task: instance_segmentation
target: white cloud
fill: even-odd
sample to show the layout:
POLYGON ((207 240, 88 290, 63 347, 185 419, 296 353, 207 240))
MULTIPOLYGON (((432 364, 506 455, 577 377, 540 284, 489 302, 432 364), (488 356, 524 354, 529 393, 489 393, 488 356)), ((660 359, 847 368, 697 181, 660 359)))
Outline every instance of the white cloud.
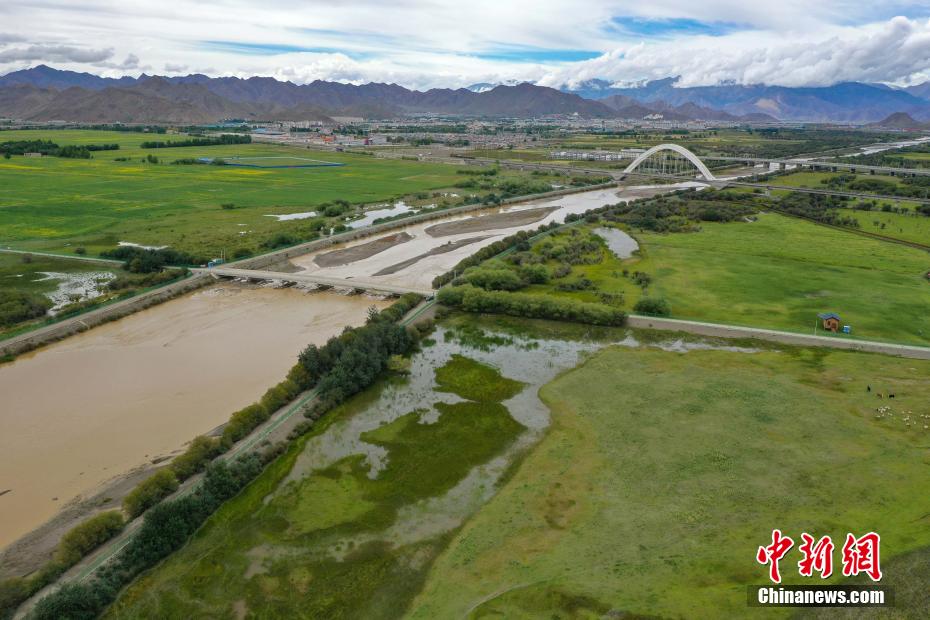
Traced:
POLYGON ((570 83, 597 77, 620 82, 681 75, 681 86, 711 85, 726 82, 745 84, 767 83, 788 86, 816 86, 846 81, 887 82, 918 82, 930 65, 930 22, 896 17, 884 23, 856 28, 832 28, 818 34, 790 33, 773 34, 761 32, 743 33, 710 39, 703 37, 670 45, 656 44, 640 44, 616 49, 601 57, 550 73, 540 81, 546 84, 570 83))
POLYGON ((381 0, 312 1, 274 0, 175 0, 168 4, 137 0, 85 0, 78 4, 53 0, 4 0, 0 5, 0 23, 8 32, 29 33, 28 42, 0 34, 0 73, 43 62, 67 69, 86 70, 88 64, 109 77, 140 72, 142 60, 177 75, 191 68, 212 75, 264 75, 301 82, 323 79, 357 82, 395 82, 412 87, 457 86, 514 79, 556 84, 596 77, 622 81, 681 75, 687 84, 707 84, 722 81, 817 85, 846 80, 907 82, 923 80, 930 66, 930 26, 923 15, 892 20, 895 10, 915 11, 895 2, 780 0, 777 4, 739 0, 651 0, 587 0, 581 3, 550 0, 402 0, 387 5, 381 0), (540 54, 533 63, 520 58, 519 50, 592 51, 603 55, 588 61, 561 62, 540 54), (693 36, 688 23, 725 24, 722 36, 693 36), (612 26, 614 18, 637 20, 646 26, 639 31, 612 26), (209 46, 208 41, 229 42, 232 46, 209 46), (99 42, 106 42, 107 49, 94 49, 99 42))
POLYGON ((0 52, 0 63, 24 61, 56 62, 67 63, 93 63, 105 61, 113 56, 114 52, 112 48, 102 49, 93 49, 67 45, 31 45, 24 47, 13 47, 0 52))

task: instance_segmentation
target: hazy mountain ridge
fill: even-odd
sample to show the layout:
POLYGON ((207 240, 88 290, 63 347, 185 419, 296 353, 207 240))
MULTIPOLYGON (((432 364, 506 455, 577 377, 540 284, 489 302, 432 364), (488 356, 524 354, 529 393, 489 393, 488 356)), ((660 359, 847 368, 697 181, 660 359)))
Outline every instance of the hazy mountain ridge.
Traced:
POLYGON ((371 118, 394 118, 414 112, 497 117, 535 117, 557 114, 596 118, 640 119, 657 114, 670 121, 703 120, 733 122, 788 120, 818 122, 875 123, 899 111, 921 121, 930 119, 930 82, 901 89, 875 84, 851 82, 825 87, 799 88, 758 85, 726 85, 677 88, 675 78, 649 81, 634 87, 617 88, 605 80, 588 80, 570 89, 555 89, 527 83, 475 84, 467 88, 414 91, 395 84, 373 83, 354 85, 319 80, 303 85, 267 77, 210 77, 200 74, 169 77, 149 76, 110 78, 40 66, 0 76, 0 115, 30 120, 55 120, 89 122, 164 122, 205 123, 233 117, 257 120, 329 120, 333 116, 359 116, 371 118))
POLYGON ((196 74, 178 77, 146 76, 114 79, 67 71, 59 71, 43 66, 0 76, 0 115, 35 120, 150 122, 210 122, 225 118, 313 120, 323 120, 333 115, 390 118, 409 113, 425 112, 504 117, 524 117, 564 114, 595 118, 614 118, 614 112, 604 104, 557 90, 524 83, 513 86, 497 86, 479 93, 464 89, 433 89, 426 91, 413 91, 395 84, 371 83, 359 86, 318 80, 304 86, 265 77, 239 78, 212 78, 196 74))
POLYGON ((635 87, 614 87, 604 80, 589 80, 567 91, 601 100, 608 97, 623 96, 649 107, 663 103, 675 108, 688 104, 737 116, 756 114, 764 114, 784 120, 820 122, 846 122, 857 123, 877 121, 895 112, 906 112, 918 118, 930 118, 930 82, 907 89, 896 89, 885 85, 848 82, 822 87, 792 87, 757 85, 726 85, 691 87, 676 87, 676 77, 651 81, 635 87))

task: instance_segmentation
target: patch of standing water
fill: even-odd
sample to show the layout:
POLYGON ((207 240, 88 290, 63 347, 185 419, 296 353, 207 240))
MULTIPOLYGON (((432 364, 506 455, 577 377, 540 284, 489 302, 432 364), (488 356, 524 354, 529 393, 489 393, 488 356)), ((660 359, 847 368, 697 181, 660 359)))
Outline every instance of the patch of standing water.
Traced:
POLYGON ((365 212, 363 217, 346 223, 347 228, 355 229, 372 225, 378 219, 390 217, 411 212, 421 208, 432 208, 436 205, 426 205, 423 207, 415 207, 407 204, 403 201, 397 201, 393 206, 379 209, 370 210, 365 212))
POLYGON ((69 304, 96 298, 102 295, 105 284, 115 278, 115 274, 107 272, 62 273, 54 272, 38 272, 46 277, 34 281, 59 280, 56 290, 45 294, 54 304, 50 311, 51 315, 69 304))
POLYGON ((621 259, 625 259, 631 257, 639 248, 637 241, 625 232, 618 229, 601 227, 594 230, 595 233, 606 241, 608 247, 614 255, 621 259))
POLYGON ((146 250, 161 250, 170 247, 166 245, 162 246, 149 246, 135 243, 131 242, 119 241, 117 246, 124 247, 132 247, 141 249, 146 250))
POLYGON ((264 217, 270 217, 277 218, 278 222, 285 221, 298 220, 311 218, 316 216, 318 212, 310 211, 312 212, 307 212, 287 214, 265 214, 264 217))

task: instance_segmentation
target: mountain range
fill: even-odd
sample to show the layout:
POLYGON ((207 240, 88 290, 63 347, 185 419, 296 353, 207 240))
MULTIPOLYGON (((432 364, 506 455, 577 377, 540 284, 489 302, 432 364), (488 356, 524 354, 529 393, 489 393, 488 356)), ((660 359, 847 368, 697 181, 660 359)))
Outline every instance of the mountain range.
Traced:
POLYGON ((630 87, 617 87, 604 80, 589 80, 575 87, 550 88, 529 83, 475 84, 468 88, 411 90, 395 84, 374 83, 355 85, 318 80, 305 85, 263 77, 210 77, 200 74, 168 77, 150 76, 111 78, 41 66, 0 75, 0 116, 32 121, 155 123, 207 123, 224 119, 332 121, 332 117, 396 118, 411 114, 428 113, 482 117, 537 117, 551 115, 574 115, 587 118, 698 120, 749 122, 791 121, 873 123, 899 111, 921 121, 930 120, 930 82, 900 90, 883 85, 848 82, 826 87, 804 88, 758 85, 725 85, 696 87, 679 87, 675 78, 656 80, 630 87))
POLYGON ((881 84, 845 82, 823 87, 792 87, 757 85, 724 85, 692 87, 678 87, 676 77, 647 82, 633 87, 615 87, 603 80, 589 80, 566 90, 583 97, 601 101, 620 96, 649 107, 657 104, 674 107, 691 104, 707 109, 739 116, 763 114, 787 121, 858 123, 875 122, 895 112, 906 112, 919 119, 930 119, 930 82, 904 89, 897 89, 881 84))

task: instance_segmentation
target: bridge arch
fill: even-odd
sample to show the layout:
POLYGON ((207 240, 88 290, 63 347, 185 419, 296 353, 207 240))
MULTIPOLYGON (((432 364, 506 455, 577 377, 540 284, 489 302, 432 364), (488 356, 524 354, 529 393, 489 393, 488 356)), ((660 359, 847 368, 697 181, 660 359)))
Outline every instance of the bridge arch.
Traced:
POLYGON ((654 154, 661 151, 673 151, 683 156, 694 165, 707 181, 715 181, 716 178, 702 161, 693 153, 689 150, 677 144, 660 144, 649 149, 638 156, 624 171, 624 173, 632 173, 643 162, 654 154))

